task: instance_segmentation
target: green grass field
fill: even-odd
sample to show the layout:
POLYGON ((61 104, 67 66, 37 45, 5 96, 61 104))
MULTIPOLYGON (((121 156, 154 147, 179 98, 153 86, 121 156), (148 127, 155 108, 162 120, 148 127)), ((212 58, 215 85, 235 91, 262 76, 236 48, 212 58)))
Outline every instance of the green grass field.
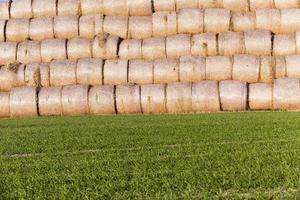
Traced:
POLYGON ((300 113, 227 113, 219 114, 140 116, 86 117, 63 117, 11 120, 0 120, 0 199, 249 199, 253 198, 264 199, 295 199, 300 198, 300 113))

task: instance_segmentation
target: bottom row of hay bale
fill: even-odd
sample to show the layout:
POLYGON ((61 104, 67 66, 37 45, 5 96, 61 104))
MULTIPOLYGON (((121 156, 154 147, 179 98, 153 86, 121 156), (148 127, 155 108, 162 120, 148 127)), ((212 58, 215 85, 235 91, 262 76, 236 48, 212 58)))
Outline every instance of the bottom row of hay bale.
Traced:
POLYGON ((34 87, 23 87, 13 88, 10 92, 0 93, 0 117, 28 117, 39 116, 62 115, 80 115, 91 114, 100 115, 145 113, 143 114, 158 113, 179 113, 202 112, 236 111, 257 110, 300 110, 300 79, 295 79, 285 78, 275 80, 274 84, 261 83, 249 84, 239 81, 204 81, 193 83, 153 84, 147 85, 122 85, 118 86, 102 85, 91 87, 87 85, 73 85, 57 87, 47 87, 38 89, 34 87))

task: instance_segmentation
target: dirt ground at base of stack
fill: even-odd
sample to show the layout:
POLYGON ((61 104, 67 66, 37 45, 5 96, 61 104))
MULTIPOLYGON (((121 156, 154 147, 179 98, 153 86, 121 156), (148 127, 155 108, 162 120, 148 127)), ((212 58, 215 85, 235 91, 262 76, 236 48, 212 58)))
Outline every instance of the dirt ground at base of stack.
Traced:
POLYGON ((297 199, 300 195, 300 175, 299 171, 300 161, 300 113, 292 112, 246 112, 244 113, 230 113, 145 116, 141 115, 121 116, 50 117, 12 120, 2 120, 0 124, 0 199, 108 199, 245 199, 297 199))

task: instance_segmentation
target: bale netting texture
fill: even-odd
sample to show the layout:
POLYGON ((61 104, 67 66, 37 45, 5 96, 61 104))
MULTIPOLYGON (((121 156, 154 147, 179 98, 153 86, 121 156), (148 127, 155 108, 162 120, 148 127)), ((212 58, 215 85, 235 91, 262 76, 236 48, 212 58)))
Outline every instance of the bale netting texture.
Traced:
POLYGON ((232 79, 246 82, 251 83, 256 83, 259 81, 260 69, 260 61, 259 57, 250 55, 238 55, 234 56, 233 62, 232 79))
POLYGON ((7 21, 6 30, 6 40, 9 41, 16 42, 20 42, 25 40, 29 38, 29 26, 30 22, 29 19, 11 19, 7 21))
POLYGON ((69 60, 77 60, 80 58, 91 58, 92 56, 92 44, 90 39, 82 38, 74 38, 67 41, 67 56, 69 60))
POLYGON ((113 59, 117 58, 118 50, 119 38, 115 36, 111 36, 107 34, 99 34, 94 40, 93 42, 92 51, 93 58, 108 59, 113 59))
POLYGON ((271 110, 273 106, 273 86, 272 84, 262 83, 255 83, 249 85, 249 106, 251 110, 271 110))
POLYGON ((154 66, 153 61, 141 60, 130 60, 129 62, 128 81, 131 84, 152 84, 154 81, 154 72, 153 74, 154 66))
POLYGON ((41 43, 37 41, 26 41, 19 43, 17 49, 17 58, 18 62, 26 64, 33 63, 37 63, 42 61, 41 56, 41 43))
POLYGON ((144 114, 159 113, 166 113, 166 86, 163 84, 154 84, 150 85, 142 85, 141 88, 141 101, 142 111, 144 114))
POLYGON ((53 86, 60 86, 76 84, 76 68, 77 64, 75 61, 65 60, 55 60, 50 63, 50 85, 53 86))
POLYGON ((118 113, 121 114, 134 114, 141 113, 142 111, 141 106, 140 87, 141 86, 135 85, 118 85, 120 86, 116 86, 116 108, 118 113))
POLYGON ((40 41, 54 38, 54 23, 53 18, 49 17, 43 17, 41 18, 34 18, 30 20, 29 33, 29 38, 32 40, 40 41))
POLYGON ((118 85, 127 84, 128 80, 128 60, 106 60, 104 66, 103 72, 104 80, 104 84, 107 85, 118 85))
POLYGON ((89 94, 89 110, 90 114, 99 115, 105 115, 116 114, 115 111, 115 91, 114 86, 106 85, 104 86, 94 86, 90 89, 89 94))
POLYGON ((80 0, 58 0, 57 3, 57 14, 60 16, 69 16, 76 15, 74 16, 81 15, 81 9, 80 0))
POLYGON ((41 17, 45 17, 47 16, 52 17, 56 16, 56 4, 57 0, 32 0, 32 7, 33 17, 36 18, 41 17))
POLYGON ((4 42, 6 40, 5 35, 6 20, 4 20, 0 19, 0 42, 4 42))
POLYGON ((11 63, 16 62, 17 56, 17 43, 15 42, 0 42, 0 66, 3 65, 5 65, 11 63))
POLYGON ((167 85, 166 90, 166 98, 167 102, 166 105, 168 113, 188 113, 193 111, 192 106, 192 84, 190 83, 172 83, 167 85))
POLYGON ((79 20, 78 16, 58 16, 54 18, 54 34, 55 38, 65 38, 70 39, 78 36, 79 32, 79 20))
POLYGON ((0 3, 0 19, 5 19, 3 20, 8 19, 9 19, 10 16, 9 11, 10 4, 10 0, 6 0, 1 2, 0 3))
POLYGON ((10 17, 13 18, 31 18, 33 14, 32 11, 32 0, 12 0, 10 6, 10 17))
POLYGON ((119 53, 119 58, 124 59, 141 59, 142 57, 142 40, 134 39, 132 40, 124 40, 120 43, 119 50, 118 55, 119 53))
POLYGON ((45 62, 50 62, 55 59, 58 60, 62 60, 67 58, 67 41, 64 39, 49 39, 47 40, 43 40, 41 43, 41 53, 42 61, 45 62))
POLYGON ((206 70, 206 61, 204 57, 189 56, 185 56, 180 58, 179 75, 180 82, 195 82, 203 80, 207 79, 206 78, 206 74, 205 76, 206 70))
POLYGON ((167 83, 178 82, 179 80, 179 61, 176 59, 164 59, 160 60, 155 60, 154 63, 153 75, 154 77, 154 83, 159 84, 167 83))
POLYGON ((41 88, 38 95, 39 99, 39 114, 42 116, 48 116, 61 115, 62 113, 62 86, 58 86, 60 87, 45 87, 41 88))
POLYGON ((103 75, 102 73, 103 69, 103 65, 104 61, 100 59, 79 59, 77 63, 77 67, 76 72, 77 84, 97 85, 101 85, 102 83, 103 75))

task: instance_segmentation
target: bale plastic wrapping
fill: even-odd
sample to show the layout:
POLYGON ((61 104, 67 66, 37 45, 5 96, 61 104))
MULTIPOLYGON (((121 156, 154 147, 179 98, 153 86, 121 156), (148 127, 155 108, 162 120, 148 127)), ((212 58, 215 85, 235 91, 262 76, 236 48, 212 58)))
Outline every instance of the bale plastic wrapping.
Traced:
POLYGON ((10 17, 13 18, 17 19, 22 18, 31 18, 33 14, 32 11, 32 0, 12 0, 10 6, 10 17))
POLYGON ((54 34, 55 38, 65 38, 70 39, 76 37, 78 37, 79 29, 79 20, 78 16, 58 16, 54 18, 54 34))
POLYGON ((235 55, 233 59, 233 63, 232 78, 233 80, 237 80, 246 82, 251 83, 256 83, 259 81, 260 71, 260 59, 258 56, 250 55, 235 55))
POLYGON ((39 114, 42 116, 50 116, 61 115, 62 113, 62 86, 57 86, 59 87, 55 87, 41 88, 38 95, 39 99, 39 114))
POLYGON ((296 54, 296 41, 294 36, 292 35, 276 35, 274 36, 273 49, 273 55, 276 56, 282 56, 296 54))
POLYGON ((233 14, 232 12, 231 22, 233 31, 238 32, 244 32, 250 30, 254 30, 256 27, 256 18, 254 13, 253 12, 239 13, 234 12, 233 14))
POLYGON ((298 55, 289 55, 291 56, 287 56, 285 57, 286 65, 286 73, 287 77, 291 78, 295 78, 300 79, 300 69, 299 65, 300 61, 300 56, 298 55))
POLYGON ((218 81, 225 80, 230 80, 232 77, 232 61, 231 57, 225 56, 213 56, 211 57, 207 57, 206 60, 206 79, 209 80, 214 80, 218 81))
POLYGON ((193 111, 192 104, 192 84, 190 83, 171 83, 167 85, 166 90, 166 97, 167 101, 166 105, 168 114, 169 113, 188 113, 193 111))
POLYGON ((132 39, 128 40, 124 40, 120 43, 119 50, 119 57, 122 59, 141 59, 142 57, 142 40, 135 39, 132 39))
POLYGON ((118 85, 125 84, 129 81, 127 80, 128 72, 128 60, 106 60, 104 66, 103 74, 104 78, 104 84, 107 85, 118 85))
POLYGON ((76 16, 81 15, 81 7, 80 0, 58 0, 57 3, 57 12, 58 16, 76 16))
POLYGON ((177 13, 175 12, 155 12, 152 17, 153 29, 153 36, 156 37, 165 37, 165 36, 177 34, 177 13))
POLYGON ((3 65, 13 62, 15 62, 17 58, 17 43, 15 42, 0 42, 0 66, 3 65))
POLYGON ((154 63, 154 70, 153 68, 154 74, 154 83, 157 84, 170 83, 179 81, 179 63, 177 59, 164 59, 160 60, 155 60, 154 63))
POLYGON ((40 66, 40 64, 36 63, 35 63, 33 64, 27 64, 25 70, 25 85, 28 86, 34 86, 39 87, 41 84, 40 66))
POLYGON ((261 56, 260 70, 260 78, 259 82, 266 83, 272 83, 275 76, 275 62, 273 58, 274 57, 268 56, 261 56))
POLYGON ((89 110, 90 114, 98 115, 102 115, 115 114, 115 103, 114 90, 114 86, 104 85, 106 86, 95 86, 90 89, 88 98, 89 102, 89 110))
POLYGON ((102 83, 103 76, 102 72, 103 64, 104 61, 100 59, 79 59, 77 63, 77 73, 76 71, 77 78, 77 84, 80 84, 85 85, 83 84, 90 85, 101 85, 102 83))
POLYGON ((218 47, 217 40, 217 34, 215 33, 205 33, 201 34, 193 35, 191 39, 191 54, 195 56, 215 56, 218 54, 218 50, 217 45, 218 47))
POLYGON ((111 35, 117 36, 121 38, 126 39, 128 36, 128 20, 129 20, 127 16, 105 16, 103 24, 103 31, 111 35))
POLYGON ((9 94, 8 92, 0 92, 0 118, 5 118, 10 117, 10 107, 9 100, 10 102, 9 97, 10 99, 9 94))
POLYGON ((183 9, 178 12, 177 19, 178 29, 178 33, 189 33, 191 34, 202 33, 204 28, 204 23, 203 25, 204 19, 204 14, 203 10, 199 9, 183 9))
POLYGON ((151 37, 153 32, 152 20, 152 16, 131 16, 129 19, 128 34, 128 38, 141 39, 143 39, 151 37))
POLYGON ((251 110, 268 110, 272 109, 273 103, 273 86, 272 84, 260 83, 256 83, 254 84, 250 84, 249 87, 249 106, 251 110))
POLYGON ((129 62, 128 81, 131 84, 152 84, 154 80, 154 66, 153 61, 141 60, 130 60, 129 62))
POLYGON ((37 62, 41 62, 41 43, 37 41, 25 41, 18 44, 17 53, 17 58, 18 62, 26 64, 31 63, 37 62))
POLYGON ((76 60, 82 58, 88 58, 92 57, 92 44, 90 39, 82 38, 74 38, 67 41, 67 49, 68 59, 71 60, 76 60))
POLYGON ((50 63, 50 85, 53 86, 62 86, 76 84, 76 63, 75 61, 65 60, 55 60, 50 63))
POLYGON ((56 16, 56 0, 32 0, 32 7, 33 17, 36 18, 40 17, 44 17, 49 16, 47 17, 52 17, 56 16))
POLYGON ((177 34, 179 35, 169 36, 167 37, 166 42, 166 46, 167 58, 178 58, 182 56, 186 56, 191 54, 191 35, 185 34, 177 34))
POLYGON ((180 73, 180 82, 196 82, 207 79, 206 78, 206 61, 204 57, 186 56, 180 58, 180 65, 179 69, 180 73))
POLYGON ((129 15, 134 16, 147 16, 152 15, 152 0, 127 0, 127 6, 129 14, 129 15))
POLYGON ((231 15, 229 10, 216 8, 209 8, 211 9, 206 9, 204 12, 204 28, 205 32, 215 32, 219 33, 221 32, 225 32, 229 31, 230 27, 230 23, 231 15))
POLYGON ((151 60, 160 59, 166 58, 166 39, 164 38, 147 38, 149 39, 144 39, 142 43, 142 55, 143 59, 151 60))
POLYGON ((165 89, 165 85, 161 84, 153 84, 149 85, 142 85, 141 88, 141 101, 142 111, 144 114, 161 113, 166 113, 166 98, 165 93, 166 95, 165 89))
POLYGON ((258 29, 265 30, 269 30, 273 32, 274 33, 280 33, 281 23, 281 11, 277 9, 259 9, 255 11, 256 17, 256 28, 258 29))
POLYGON ((116 87, 116 107, 119 114, 132 114, 141 113, 142 111, 141 109, 140 86, 136 85, 121 85, 116 87))
POLYGON ((229 56, 230 55, 240 54, 244 53, 245 49, 244 42, 244 37, 243 33, 239 32, 228 32, 224 33, 220 33, 218 39, 218 49, 219 55, 229 56))
POLYGON ((29 19, 11 19, 7 21, 6 30, 6 41, 20 42, 25 40, 29 38, 29 19))
POLYGON ((282 9, 281 12, 281 28, 280 32, 284 34, 292 34, 299 30, 300 30, 300 10, 298 9, 282 9))
POLYGON ((30 20, 29 35, 30 39, 39 41, 49 39, 54 38, 54 22, 52 17, 43 17, 39 18, 35 18, 30 20))
POLYGON ((270 31, 262 30, 256 30, 254 31, 249 31, 245 32, 244 36, 245 44, 245 52, 246 54, 261 55, 271 55, 272 53, 272 36, 270 31))
POLYGON ((64 39, 46 39, 48 40, 43 40, 41 43, 41 53, 42 61, 45 62, 50 62, 55 59, 56 60, 63 60, 67 58, 66 40, 64 39))
POLYGON ((93 44, 93 58, 110 59, 115 59, 117 56, 118 50, 118 46, 119 38, 115 36, 111 36, 106 34, 100 34, 94 39, 93 44))

